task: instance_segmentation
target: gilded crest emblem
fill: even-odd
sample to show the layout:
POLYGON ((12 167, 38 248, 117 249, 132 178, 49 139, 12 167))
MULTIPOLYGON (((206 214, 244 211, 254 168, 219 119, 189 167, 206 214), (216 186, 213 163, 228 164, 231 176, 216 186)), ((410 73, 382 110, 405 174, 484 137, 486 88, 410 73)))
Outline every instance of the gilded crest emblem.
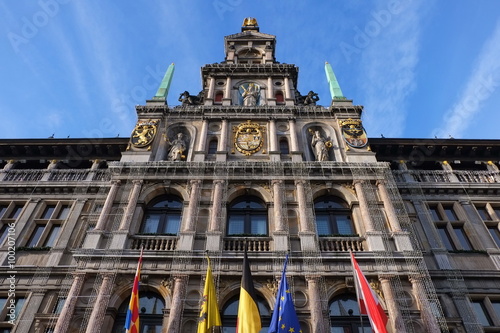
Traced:
POLYGON ((354 148, 362 148, 366 146, 368 142, 367 136, 365 131, 360 120, 346 119, 348 120, 340 121, 340 125, 342 130, 342 134, 345 141, 348 145, 354 148))
POLYGON ((145 121, 139 121, 133 131, 131 137, 131 142, 134 147, 141 148, 145 147, 151 144, 157 132, 157 125, 160 120, 149 120, 145 121))
POLYGON ((234 138, 234 144, 236 149, 244 155, 248 156, 257 152, 262 148, 264 141, 263 134, 264 128, 257 123, 253 123, 249 120, 246 122, 234 127, 233 132, 235 133, 234 138))

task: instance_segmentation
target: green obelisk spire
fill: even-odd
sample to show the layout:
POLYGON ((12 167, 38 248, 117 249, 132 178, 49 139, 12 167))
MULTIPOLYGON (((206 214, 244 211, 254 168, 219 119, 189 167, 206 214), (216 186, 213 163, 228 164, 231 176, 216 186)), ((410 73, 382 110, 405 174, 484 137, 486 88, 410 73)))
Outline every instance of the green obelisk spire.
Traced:
POLYGON ((326 75, 329 85, 332 100, 345 99, 339 84, 331 66, 328 62, 325 62, 325 71, 326 75))
POLYGON ((153 96, 153 100, 162 100, 166 101, 166 100, 172 80, 175 68, 175 66, 173 62, 168 68, 158 89, 154 97, 153 96))

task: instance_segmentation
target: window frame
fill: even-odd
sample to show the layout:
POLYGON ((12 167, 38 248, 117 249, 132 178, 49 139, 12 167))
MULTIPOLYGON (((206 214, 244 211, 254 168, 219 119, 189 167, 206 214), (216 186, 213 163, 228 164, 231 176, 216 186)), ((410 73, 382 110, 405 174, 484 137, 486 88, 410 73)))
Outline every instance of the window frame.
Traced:
MULTIPOLYGON (((160 235, 173 235, 177 236, 179 234, 182 221, 182 217, 184 206, 184 202, 180 197, 173 195, 163 195, 151 200, 145 208, 142 220, 139 229, 139 235, 147 235, 151 234, 160 235), (158 224, 156 227, 156 232, 152 232, 146 231, 146 224, 151 216, 159 216, 158 224), (169 229, 172 217, 177 221, 175 226, 176 232, 165 232, 169 229), (154 207, 155 205, 167 201, 167 205, 163 207, 154 207), (175 207, 175 203, 179 204, 179 207, 175 207), (170 207, 168 202, 172 203, 170 207)), ((149 222, 153 223, 153 219, 149 222)))
MULTIPOLYGON (((351 332, 358 332, 359 328, 363 327, 366 333, 372 332, 370 322, 367 315, 361 315, 363 319, 363 324, 361 327, 360 319, 360 311, 358 301, 356 295, 352 293, 345 292, 337 295, 330 300, 328 304, 328 315, 330 319, 330 330, 334 328, 347 328, 351 330, 351 332), (334 303, 339 301, 348 301, 356 303, 355 309, 353 309, 353 313, 348 315, 332 315, 332 307, 334 303)), ((343 309, 346 307, 342 304, 338 309, 343 309)))
POLYGON ((268 237, 269 233, 269 212, 268 205, 263 200, 256 196, 250 195, 246 195, 237 198, 230 203, 227 209, 226 236, 231 237, 239 237, 243 236, 258 237, 268 237), (231 233, 232 225, 240 221, 233 219, 237 216, 243 216, 243 233, 231 233), (265 233, 253 233, 252 228, 256 225, 258 230, 260 225, 261 221, 257 219, 260 217, 264 219, 265 229, 265 233), (247 207, 237 208, 239 207, 233 207, 245 202, 247 203, 247 207), (254 203, 260 206, 259 208, 249 206, 254 203))
POLYGON ((490 296, 492 295, 473 295, 470 300, 472 309, 481 325, 485 328, 485 332, 497 332, 500 327, 500 295, 490 296), (488 327, 482 324, 484 324, 479 317, 474 304, 479 304, 482 310, 482 313, 486 319, 489 323, 488 327), (498 306, 499 312, 495 311, 495 306, 492 304, 499 304, 498 306))
POLYGON ((479 216, 485 225, 491 238, 498 248, 500 248, 500 205, 496 204, 486 203, 475 203, 474 206, 479 216))
POLYGON ((324 195, 326 196, 321 196, 315 199, 313 207, 315 216, 315 223, 318 236, 323 237, 341 237, 358 236, 356 233, 356 228, 353 219, 353 214, 346 201, 338 197, 331 195, 324 195), (341 220, 337 217, 345 217, 349 223, 350 233, 342 233, 339 227, 339 223, 341 220), (326 217, 328 221, 321 221, 326 222, 326 226, 331 233, 320 233, 318 217, 326 217), (341 207, 316 207, 320 203, 328 203, 336 203, 341 207))
POLYGON ((29 235, 30 235, 25 244, 26 247, 31 248, 40 248, 44 247, 51 248, 56 246, 63 228, 65 221, 67 221, 71 214, 72 205, 70 202, 60 201, 55 203, 51 202, 47 202, 38 210, 38 218, 34 219, 29 235))
POLYGON ((441 241, 441 245, 447 250, 451 252, 462 251, 474 251, 476 248, 468 234, 467 227, 467 221, 463 218, 461 213, 458 208, 458 204, 454 203, 429 202, 427 204, 428 212, 441 241))

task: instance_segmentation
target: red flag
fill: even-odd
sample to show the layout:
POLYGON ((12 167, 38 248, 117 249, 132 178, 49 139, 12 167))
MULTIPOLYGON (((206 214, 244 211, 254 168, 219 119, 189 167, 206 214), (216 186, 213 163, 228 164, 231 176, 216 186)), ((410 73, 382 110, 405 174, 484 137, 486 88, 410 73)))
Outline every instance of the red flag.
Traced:
POLYGON ((127 333, 139 333, 139 288, 140 274, 142 262, 143 248, 141 251, 137 268, 136 274, 134 279, 132 291, 129 306, 127 313, 125 324, 125 328, 127 333))
POLYGON ((388 319, 375 293, 371 288, 367 280, 354 257, 354 255, 351 251, 351 260, 354 272, 354 278, 359 306, 361 315, 362 314, 368 315, 374 333, 387 333, 386 326, 388 319))

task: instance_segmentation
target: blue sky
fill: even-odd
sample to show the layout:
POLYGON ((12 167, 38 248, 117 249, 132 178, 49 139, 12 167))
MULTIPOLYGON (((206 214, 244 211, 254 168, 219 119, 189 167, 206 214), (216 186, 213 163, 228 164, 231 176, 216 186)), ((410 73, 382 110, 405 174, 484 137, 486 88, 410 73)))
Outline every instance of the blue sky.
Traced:
POLYGON ((219 0, 147 1, 42 0, 38 1, 1 1, 0 92, 0 138, 45 138, 54 134, 56 138, 128 137, 136 122, 135 105, 142 104, 154 95, 168 65, 174 61, 176 68, 168 99, 169 106, 178 105, 177 97, 185 89, 196 95, 201 89, 201 65, 224 61, 223 36, 239 32, 244 17, 257 17, 261 32, 277 36, 277 60, 283 63, 295 64, 300 68, 298 88, 302 93, 312 90, 320 94, 320 105, 329 105, 330 99, 324 68, 325 60, 331 63, 345 96, 364 107, 363 122, 369 137, 442 138, 500 139, 500 8, 499 0, 406 0, 372 1, 361 0, 316 2, 219 0))

